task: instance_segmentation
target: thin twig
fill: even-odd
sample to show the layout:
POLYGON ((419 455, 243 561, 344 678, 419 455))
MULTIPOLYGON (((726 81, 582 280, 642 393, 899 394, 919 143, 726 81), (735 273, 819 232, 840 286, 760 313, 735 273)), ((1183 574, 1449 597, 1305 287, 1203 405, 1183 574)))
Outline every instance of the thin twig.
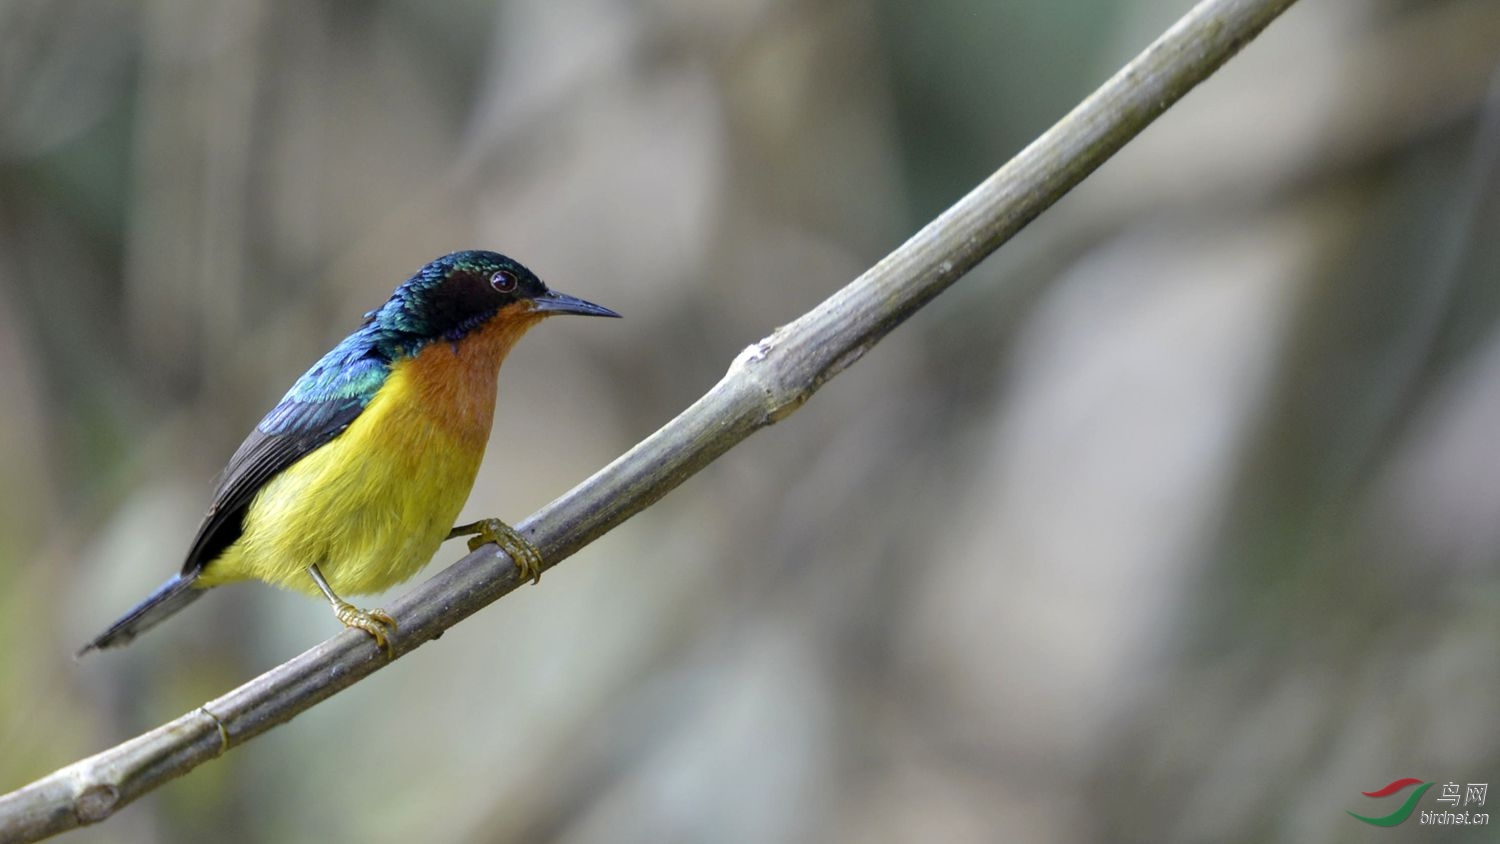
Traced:
MULTIPOLYGON (((811 311, 740 353, 721 382, 667 425, 520 525, 551 567, 655 501, 749 435, 790 415, 824 384, 1040 214, 1268 25, 1292 0, 1205 0, 1039 139, 887 257, 811 311)), ((0 799, 0 842, 33 841, 77 826, 101 821, 137 797, 289 719, 388 664, 367 634, 347 630, 227 694, 163 726, 58 771, 0 799)), ((509 558, 487 545, 423 583, 389 607, 402 624, 391 659, 404 655, 520 585, 509 558)))

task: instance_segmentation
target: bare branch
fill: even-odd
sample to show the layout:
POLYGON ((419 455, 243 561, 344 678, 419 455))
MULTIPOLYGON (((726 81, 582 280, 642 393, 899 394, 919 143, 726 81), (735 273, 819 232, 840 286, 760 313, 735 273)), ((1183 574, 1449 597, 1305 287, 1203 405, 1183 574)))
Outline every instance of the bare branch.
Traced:
MULTIPOLYGON (((739 354, 719 384, 665 426, 521 525, 551 567, 660 498, 756 430, 784 419, 883 337, 1040 214, 1268 25, 1293 0, 1205 0, 1050 130, 886 258, 812 310, 739 354)), ((139 796, 291 718, 389 663, 366 634, 347 630, 202 707, 134 739, 69 766, 0 799, 0 842, 34 841, 77 826, 99 822, 139 796)), ((402 656, 519 586, 511 560, 489 545, 425 581, 389 608, 402 624, 391 659, 402 656)))

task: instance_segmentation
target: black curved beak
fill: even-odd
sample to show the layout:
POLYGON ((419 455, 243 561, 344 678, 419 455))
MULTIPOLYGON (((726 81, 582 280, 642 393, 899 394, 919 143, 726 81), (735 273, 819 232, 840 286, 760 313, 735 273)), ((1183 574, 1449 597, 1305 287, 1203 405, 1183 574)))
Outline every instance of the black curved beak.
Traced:
POLYGON ((550 314, 572 314, 619 318, 620 314, 604 307, 573 296, 550 290, 544 294, 533 299, 533 310, 550 314))

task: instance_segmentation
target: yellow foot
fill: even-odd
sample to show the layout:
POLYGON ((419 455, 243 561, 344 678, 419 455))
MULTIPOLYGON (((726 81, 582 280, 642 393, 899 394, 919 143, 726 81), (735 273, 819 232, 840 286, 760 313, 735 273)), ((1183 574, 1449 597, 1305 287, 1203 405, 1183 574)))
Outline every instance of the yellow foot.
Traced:
POLYGON ((379 609, 369 611, 360 609, 344 601, 338 601, 333 608, 338 619, 344 626, 359 629, 369 634, 380 648, 389 654, 390 650, 388 634, 393 633, 399 628, 395 619, 384 611, 379 609))
POLYGON ((453 528, 448 537, 473 536, 468 541, 469 550, 474 551, 486 544, 494 543, 509 554, 519 570, 521 581, 529 580, 539 584, 543 563, 539 550, 515 529, 499 519, 493 517, 453 528))

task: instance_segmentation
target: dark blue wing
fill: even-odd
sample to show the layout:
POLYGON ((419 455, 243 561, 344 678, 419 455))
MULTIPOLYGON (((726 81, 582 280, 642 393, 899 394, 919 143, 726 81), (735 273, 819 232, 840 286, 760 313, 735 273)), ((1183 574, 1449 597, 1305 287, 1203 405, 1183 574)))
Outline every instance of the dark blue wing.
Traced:
POLYGON ((309 453, 338 436, 356 419, 386 380, 389 370, 389 359, 371 349, 359 331, 330 352, 306 373, 237 449, 216 484, 212 502, 188 553, 182 569, 183 576, 194 576, 242 535, 244 515, 257 493, 271 479, 309 453))

